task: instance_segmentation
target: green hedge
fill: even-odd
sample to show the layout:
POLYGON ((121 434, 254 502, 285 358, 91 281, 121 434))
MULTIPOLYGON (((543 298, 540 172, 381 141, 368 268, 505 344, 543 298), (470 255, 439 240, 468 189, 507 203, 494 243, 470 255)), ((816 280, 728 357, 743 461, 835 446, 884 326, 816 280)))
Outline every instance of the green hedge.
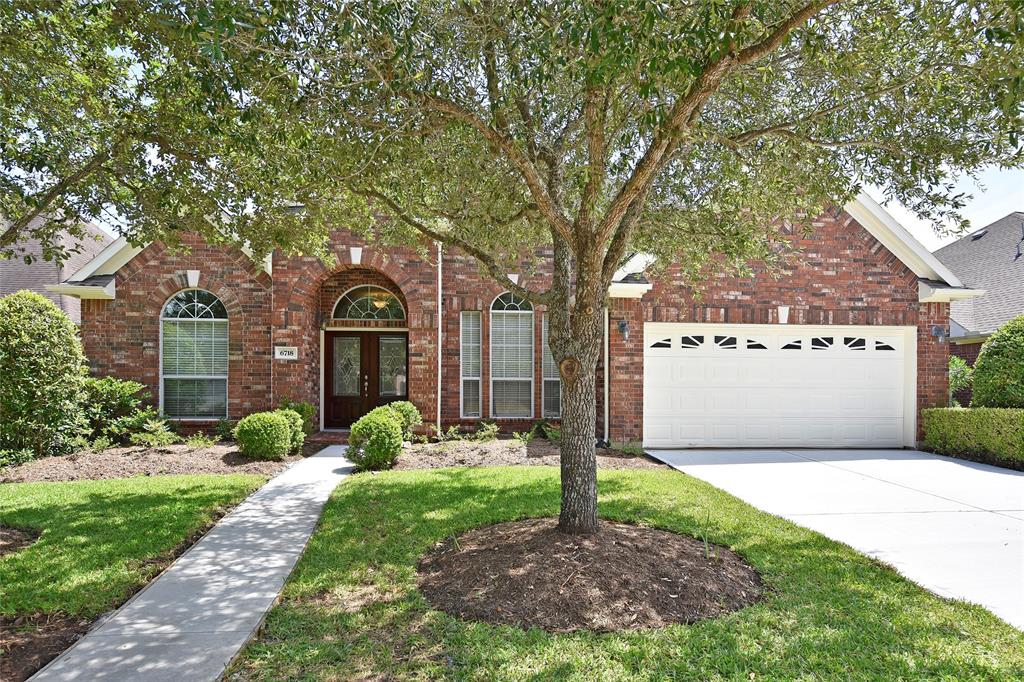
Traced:
POLYGON ((1005 466, 1024 469, 1024 409, 1008 408, 936 408, 922 410, 926 448, 936 453, 989 462, 1005 466))
POLYGON ((287 417, 277 412, 259 412, 247 416, 239 421, 234 431, 234 436, 243 455, 256 459, 267 460, 281 460, 288 454, 292 446, 292 430, 287 417))

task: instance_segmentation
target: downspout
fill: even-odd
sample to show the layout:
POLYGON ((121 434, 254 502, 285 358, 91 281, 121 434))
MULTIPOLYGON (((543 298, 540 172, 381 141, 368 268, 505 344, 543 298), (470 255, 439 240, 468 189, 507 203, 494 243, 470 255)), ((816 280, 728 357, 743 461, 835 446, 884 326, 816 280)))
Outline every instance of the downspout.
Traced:
POLYGON ((610 413, 609 400, 610 375, 609 360, 609 311, 607 305, 604 310, 603 349, 603 391, 604 395, 603 406, 603 439, 605 444, 609 446, 609 417, 610 413))
POLYGON ((442 383, 442 358, 443 324, 442 297, 442 270, 443 248, 441 242, 436 242, 438 263, 437 266, 437 365, 436 388, 436 421, 435 426, 437 435, 441 433, 441 405, 442 383))

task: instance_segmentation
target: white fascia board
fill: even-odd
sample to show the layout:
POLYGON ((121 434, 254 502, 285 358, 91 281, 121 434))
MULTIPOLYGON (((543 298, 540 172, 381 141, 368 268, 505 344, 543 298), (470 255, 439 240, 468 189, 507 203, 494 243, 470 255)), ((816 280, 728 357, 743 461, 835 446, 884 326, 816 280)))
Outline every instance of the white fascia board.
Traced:
POLYGON ((72 282, 67 282, 54 285, 46 285, 45 289, 50 292, 72 296, 82 299, 112 300, 116 298, 116 292, 115 281, 111 280, 108 284, 102 287, 83 285, 77 285, 72 282))
POLYGON ((981 289, 973 289, 961 287, 937 287, 925 281, 919 281, 919 302, 947 302, 977 298, 985 294, 987 290, 981 289))
POLYGON ((127 238, 120 237, 111 243, 67 280, 68 283, 78 282, 95 275, 115 274, 119 269, 142 251, 144 246, 135 247, 128 243, 127 238))
POLYGON ((850 215, 919 277, 943 281, 953 287, 964 287, 963 283, 880 205, 863 191, 856 198, 846 205, 845 209, 850 215))
POLYGON ((652 289, 653 285, 649 283, 637 283, 614 282, 609 286, 608 293, 610 298, 641 298, 652 289))
POLYGON ((612 280, 614 282, 619 282, 630 274, 643 273, 656 259, 654 255, 643 253, 637 253, 628 259, 614 274, 612 280))

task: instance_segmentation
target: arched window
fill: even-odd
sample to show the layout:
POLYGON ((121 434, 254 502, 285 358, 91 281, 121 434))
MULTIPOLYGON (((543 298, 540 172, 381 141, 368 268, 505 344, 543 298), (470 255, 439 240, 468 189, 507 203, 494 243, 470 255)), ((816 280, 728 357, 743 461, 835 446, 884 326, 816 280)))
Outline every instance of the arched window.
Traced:
POLYGON ((188 289, 179 292, 165 303, 161 316, 161 410, 167 417, 183 419, 218 419, 227 417, 228 333, 227 312, 222 302, 210 292, 198 289, 188 289))
POLYGON ((381 287, 372 285, 361 285, 349 290, 341 296, 335 306, 332 316, 335 319, 362 320, 402 320, 406 319, 405 311, 397 296, 390 291, 381 287))
POLYGON ((491 305, 490 325, 491 413, 494 418, 533 418, 533 377, 534 315, 532 305, 526 300, 509 291, 498 296, 491 305))

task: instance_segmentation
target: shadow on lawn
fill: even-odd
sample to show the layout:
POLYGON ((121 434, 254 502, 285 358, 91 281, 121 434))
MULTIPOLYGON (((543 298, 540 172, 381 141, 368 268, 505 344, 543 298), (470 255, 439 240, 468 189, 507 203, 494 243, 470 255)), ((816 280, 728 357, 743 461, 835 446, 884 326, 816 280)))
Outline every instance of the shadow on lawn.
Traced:
POLYGON ((558 471, 523 469, 455 469, 359 476, 338 489, 326 509, 319 528, 288 588, 286 601, 271 615, 265 635, 251 651, 287 668, 268 671, 271 676, 309 674, 308 665, 343 666, 387 675, 420 672, 458 676, 475 673, 537 680, 610 674, 701 679, 716 675, 746 679, 749 674, 787 679, 802 676, 889 679, 899 677, 1002 677, 1024 674, 1019 653, 1024 637, 977 607, 942 601, 853 550, 752 507, 698 480, 672 472, 600 472, 601 516, 696 535, 732 547, 761 572, 770 590, 766 602, 729 615, 690 626, 599 635, 587 632, 553 635, 540 631, 463 622, 431 610, 415 588, 415 563, 432 544, 479 525, 557 514, 559 499, 558 471), (376 585, 403 596, 354 611, 338 607, 333 596, 357 585, 376 585))
POLYGON ((124 601, 209 526, 209 521, 218 518, 226 505, 240 499, 239 483, 217 482, 218 477, 212 477, 200 485, 183 481, 168 483, 166 478, 27 484, 7 496, 0 496, 0 523, 42 530, 41 536, 35 544, 5 558, 0 567, 0 615, 12 616, 45 613, 61 613, 94 618, 124 601))

